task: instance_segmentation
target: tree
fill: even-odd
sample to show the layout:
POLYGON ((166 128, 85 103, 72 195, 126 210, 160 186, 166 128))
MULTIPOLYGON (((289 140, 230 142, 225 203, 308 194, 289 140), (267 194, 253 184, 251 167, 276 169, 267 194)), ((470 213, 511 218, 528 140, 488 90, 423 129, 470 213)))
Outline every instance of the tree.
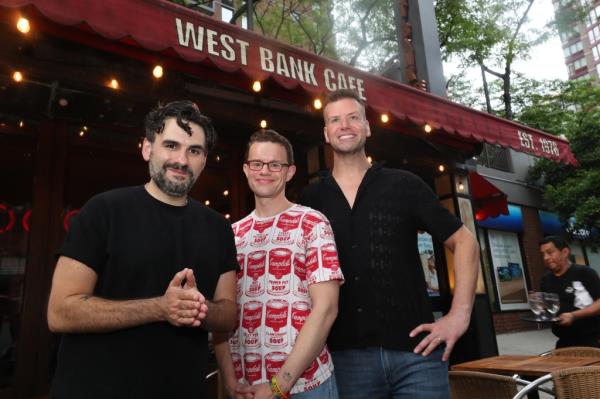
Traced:
MULTIPOLYGON (((559 135, 563 135, 569 139, 571 149, 579 162, 579 167, 561 164, 544 159, 539 160, 531 170, 530 177, 532 182, 543 183, 544 197, 550 204, 552 209, 557 212, 562 220, 568 220, 571 216, 575 216, 575 228, 600 228, 600 145, 600 88, 589 81, 545 82, 542 94, 530 94, 528 99, 523 99, 523 108, 518 116, 518 120, 530 126, 559 135)), ((600 235, 590 236, 591 244, 600 244, 600 235)))
POLYGON ((527 59, 530 48, 548 39, 550 30, 538 31, 524 28, 534 0, 439 0, 436 4, 442 53, 445 60, 457 59, 464 68, 475 66, 480 70, 487 112, 494 113, 488 75, 501 81, 501 101, 503 110, 502 115, 508 119, 513 119, 514 114, 513 109, 512 94, 513 62, 518 59, 527 59))

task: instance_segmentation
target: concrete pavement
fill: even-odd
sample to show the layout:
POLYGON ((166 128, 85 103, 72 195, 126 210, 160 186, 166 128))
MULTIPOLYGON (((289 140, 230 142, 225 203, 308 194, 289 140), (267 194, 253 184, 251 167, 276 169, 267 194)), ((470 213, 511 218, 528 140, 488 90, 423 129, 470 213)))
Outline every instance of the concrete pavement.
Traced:
POLYGON ((536 355, 552 349, 554 349, 557 338, 552 334, 550 328, 540 329, 514 333, 498 334, 496 336, 499 350, 499 354, 509 354, 532 355, 536 355))

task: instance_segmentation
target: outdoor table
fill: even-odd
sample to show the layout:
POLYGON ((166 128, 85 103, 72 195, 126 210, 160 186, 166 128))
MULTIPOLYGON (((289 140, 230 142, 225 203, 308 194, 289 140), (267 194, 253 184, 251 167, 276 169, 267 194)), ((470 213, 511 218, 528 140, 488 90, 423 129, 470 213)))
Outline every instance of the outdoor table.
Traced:
MULTIPOLYGON (((541 376, 566 368, 595 365, 600 365, 600 358, 571 356, 561 356, 549 355, 545 356, 533 355, 501 355, 490 357, 453 365, 451 369, 455 371, 475 371, 499 374, 510 375, 518 374, 522 378, 528 380, 533 380, 541 376)), ((537 398, 539 394, 535 391, 529 394, 529 398, 537 398)))

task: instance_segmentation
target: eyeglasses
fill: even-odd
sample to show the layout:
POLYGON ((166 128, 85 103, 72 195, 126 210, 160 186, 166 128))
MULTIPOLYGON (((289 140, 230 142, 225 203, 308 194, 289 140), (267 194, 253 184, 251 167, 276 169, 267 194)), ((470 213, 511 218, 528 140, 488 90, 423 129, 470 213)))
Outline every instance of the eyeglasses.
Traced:
POLYGON ((269 171, 274 172, 279 172, 285 167, 291 166, 288 164, 275 161, 269 162, 263 162, 259 160, 249 160, 244 163, 248 165, 250 170, 255 171, 261 171, 264 165, 267 165, 269 171))

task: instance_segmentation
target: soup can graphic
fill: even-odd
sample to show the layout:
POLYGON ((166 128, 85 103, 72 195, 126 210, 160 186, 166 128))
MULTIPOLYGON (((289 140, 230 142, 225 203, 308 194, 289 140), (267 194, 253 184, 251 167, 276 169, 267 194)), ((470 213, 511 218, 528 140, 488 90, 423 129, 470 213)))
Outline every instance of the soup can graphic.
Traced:
POLYGON ((246 380, 251 384, 262 379, 262 359, 260 353, 249 352, 244 354, 244 375, 246 380))
POLYGON ((267 292, 272 295, 284 295, 290 293, 290 283, 292 264, 292 251, 287 248, 276 248, 269 251, 269 253, 267 287, 267 292))
POLYGON ((242 324, 244 345, 248 348, 254 348, 260 346, 260 336, 262 320, 262 312, 263 304, 259 301, 249 301, 243 305, 242 324))
POLYGON ((320 248, 323 267, 326 268, 331 269, 332 272, 336 272, 340 269, 337 251, 335 244, 329 243, 330 244, 325 244, 320 248))
POLYGON ((310 303, 303 301, 297 301, 292 304, 291 317, 291 324, 293 328, 291 330, 291 342, 293 346, 297 337, 306 319, 310 313, 310 303))
POLYGON ((322 365, 326 365, 329 361, 329 352, 327 347, 326 345, 318 356, 318 358, 320 362, 322 365))
POLYGON ((260 247, 266 245, 268 242, 269 234, 270 230, 274 223, 275 218, 270 218, 272 219, 259 221, 260 220, 255 220, 252 229, 253 233, 251 238, 250 245, 256 247, 260 247))
POLYGON ((235 327, 233 333, 229 339, 229 343, 231 347, 233 350, 237 350, 239 348, 240 340, 240 331, 241 333, 240 324, 240 320, 242 315, 241 312, 241 307, 238 303, 237 306, 237 314, 235 327))
POLYGON ((293 233, 300 225, 302 214, 302 212, 294 211, 290 211, 283 213, 278 217, 273 236, 272 243, 279 245, 288 245, 293 243, 294 241, 293 233))
POLYGON ((262 295, 265 291, 265 275, 267 252, 264 250, 258 250, 248 254, 246 261, 246 272, 248 279, 247 283, 245 285, 245 291, 246 295, 252 297, 262 295))
POLYGON ((306 268, 307 281, 310 280, 310 276, 314 274, 317 270, 319 266, 319 258, 318 249, 315 247, 309 247, 306 253, 306 258, 305 262, 306 268))
POLYGON ((235 243, 238 250, 243 247, 247 244, 248 234, 247 234, 251 229, 253 224, 253 220, 254 219, 250 218, 243 222, 238 224, 235 233, 235 243))
POLYGON ((243 378, 244 374, 242 366, 241 354, 234 352, 232 352, 231 355, 233 365, 236 378, 238 381, 243 378))
POLYGON ((305 256, 300 253, 294 253, 293 266, 294 272, 292 277, 293 295, 300 297, 308 297, 308 292, 306 284, 306 269, 305 256))
POLYGON ((280 299, 272 299, 266 302, 265 330, 265 345, 269 347, 278 348, 287 346, 289 337, 288 336, 287 325, 289 306, 287 301, 280 299))
POLYGON ((310 364, 310 365, 303 373, 300 378, 303 378, 307 380, 312 380, 315 374, 318 369, 319 365, 316 359, 310 364))
POLYGON ((330 223, 326 221, 323 226, 320 230, 320 237, 328 241, 333 241, 334 239, 334 234, 330 223))
POLYGON ((245 255, 242 253, 238 253, 237 256, 237 260, 239 265, 239 269, 237 273, 236 274, 236 296, 238 300, 238 302, 243 292, 244 277, 245 263, 245 255))
POLYGON ((278 373, 281 368, 285 362, 287 355, 283 352, 271 352, 265 355, 265 364, 266 378, 269 380, 278 373))
POLYGON ((297 245, 302 248, 311 243, 317 238, 317 232, 315 226, 324 220, 319 214, 312 212, 307 212, 302 219, 301 224, 301 228, 302 234, 297 241, 297 245))

